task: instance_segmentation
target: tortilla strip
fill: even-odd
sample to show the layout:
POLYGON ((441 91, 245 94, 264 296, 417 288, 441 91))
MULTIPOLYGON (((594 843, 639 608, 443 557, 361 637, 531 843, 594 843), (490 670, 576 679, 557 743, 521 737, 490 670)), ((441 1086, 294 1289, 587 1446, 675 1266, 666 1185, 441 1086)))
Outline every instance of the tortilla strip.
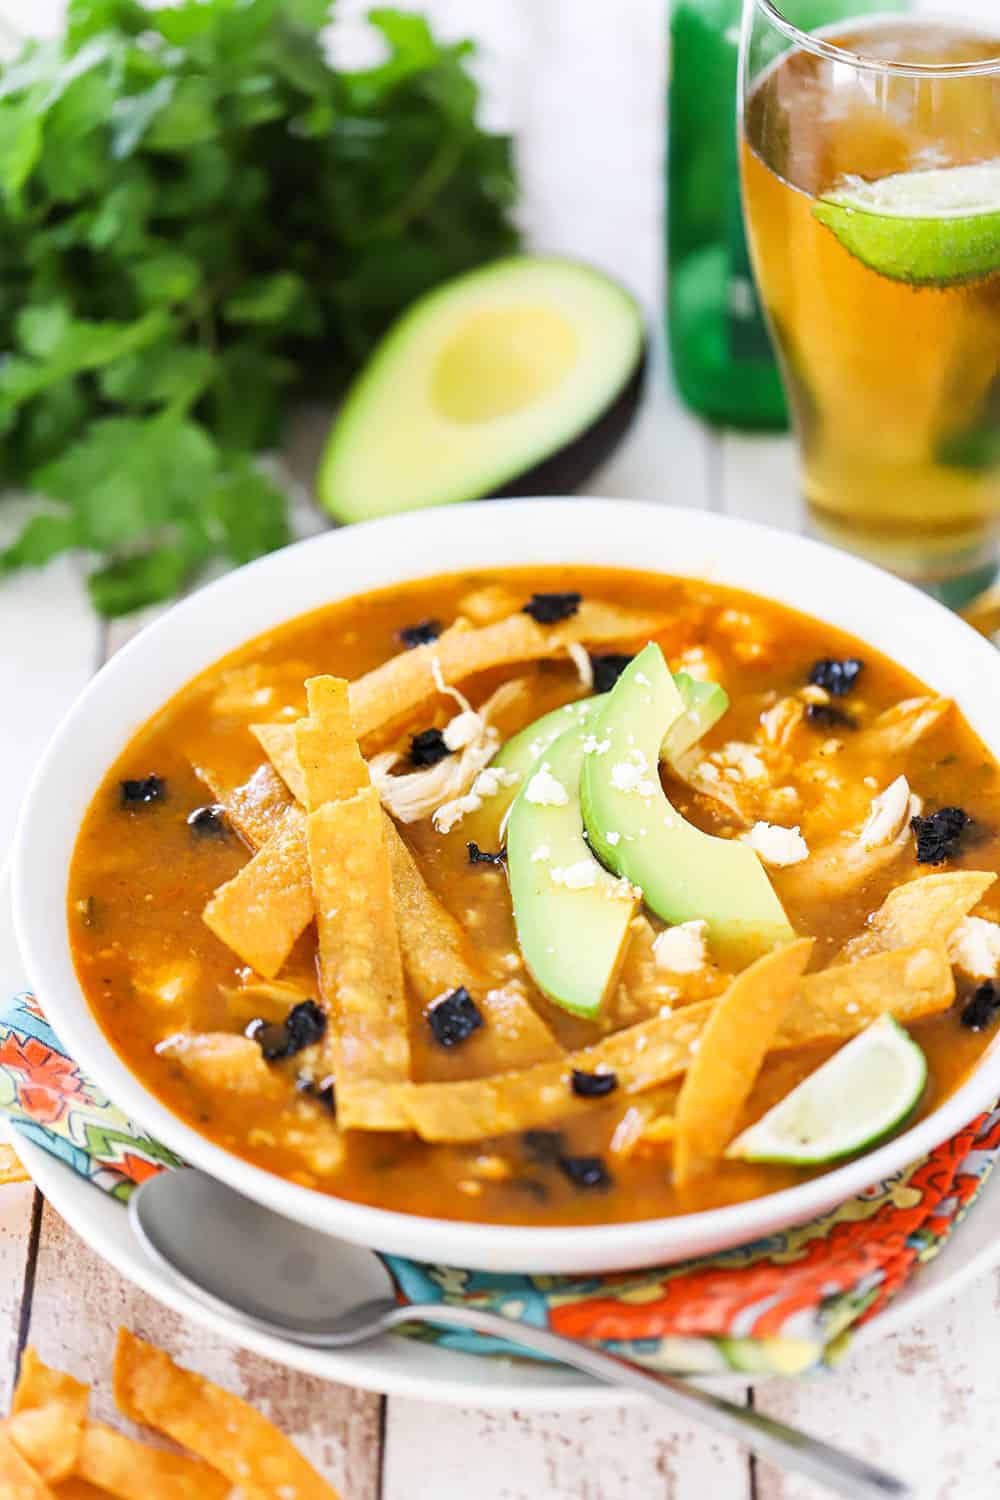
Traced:
MULTIPOLYGON (((557 1042, 525 996, 510 986, 491 991, 484 976, 469 959, 464 931, 430 890, 390 817, 383 813, 383 828, 392 868, 393 900, 403 963, 409 983, 423 1005, 464 984, 474 995, 488 1025, 468 1041, 466 1055, 472 1071, 490 1073, 521 1068, 561 1054, 557 1042)), ((305 839, 305 821, 298 807, 290 815, 301 831, 299 846, 290 852, 292 874, 287 891, 301 893, 296 905, 286 901, 286 918, 293 915, 284 932, 289 951, 315 912, 305 839)), ((281 731, 277 768, 285 779, 301 775, 291 724, 251 726, 262 746, 270 753, 268 730, 281 731)), ((264 831, 237 821, 241 814, 228 806, 224 789, 213 786, 213 791, 243 836, 264 831)), ((284 812, 275 815, 282 820, 293 806, 286 798, 284 812)))
POLYGON ((5 1426, 0 1425, 0 1495, 3 1500, 55 1500, 55 1493, 21 1454, 5 1426))
MULTIPOLYGON (((333 1022, 323 1043, 328 1069, 336 1077, 338 1118, 344 1129, 354 1124, 353 1092, 357 1086, 390 1084, 408 1078, 410 1065, 407 1010, 393 899, 391 866, 377 792, 370 785, 349 798, 324 804, 307 817, 307 844, 318 926, 320 987, 333 1022)), ((384 1125, 369 1122, 367 1128, 399 1128, 389 1099, 384 1125)))
MULTIPOLYGON (((229 1479, 200 1459, 152 1448, 103 1424, 88 1423, 84 1430, 76 1472, 82 1479, 123 1500, 134 1500, 141 1494, 142 1500, 228 1500, 233 1491, 229 1479)), ((240 1490, 247 1500, 259 1495, 264 1500, 263 1492, 256 1488, 240 1490)))
MULTIPOLYGON (((616 1072, 621 1093, 636 1094, 684 1075, 713 1009, 723 1001, 709 1000, 685 1006, 670 1015, 638 1023, 562 1060, 492 1078, 449 1083, 403 1085, 392 1091, 400 1113, 423 1140, 473 1142, 490 1136, 553 1125, 582 1115, 594 1104, 570 1092, 571 1069, 616 1072)), ((954 981, 943 947, 931 946, 876 957, 804 977, 774 1040, 772 1051, 791 1050, 813 1042, 853 1036, 878 1015, 889 1012, 905 1023, 947 1009, 954 997, 954 981), (901 986, 910 979, 920 986, 908 994, 901 986)))
POLYGON ((945 943, 959 923, 970 914, 997 879, 996 873, 977 871, 954 871, 921 877, 894 888, 869 920, 867 931, 847 943, 843 951, 843 959, 855 959, 872 953, 889 951, 922 943, 945 943))
POLYGON ((749 1095, 785 1015, 792 1004, 813 945, 812 939, 801 939, 764 955, 739 975, 711 1011, 680 1089, 674 1117, 674 1182, 683 1188, 695 1173, 711 1167, 718 1160, 736 1128, 740 1112, 749 1095))
POLYGON ((351 797, 370 783, 368 768, 361 755, 352 723, 346 680, 329 676, 311 678, 306 682, 309 716, 298 721, 294 728, 295 759, 301 771, 302 790, 306 794, 300 799, 311 812, 326 803, 351 797))
POLYGON ((262 723, 249 725, 250 733, 255 737, 269 759, 272 768, 296 802, 305 805, 306 797, 306 782, 296 750, 296 725, 291 723, 262 723))
POLYGON ((313 915, 313 902, 308 866, 302 855, 302 819, 288 813, 279 829, 258 852, 231 880, 219 888, 205 907, 202 918, 217 937, 262 976, 273 979, 313 915))
POLYGON ((954 1002, 955 988, 952 970, 943 944, 927 943, 837 965, 804 978, 796 1004, 786 1014, 775 1041, 775 1050, 785 1050, 821 1041, 850 1038, 883 1013, 890 1013, 903 1025, 948 1008, 954 1002))
POLYGON ((24 1350, 17 1384, 12 1399, 9 1433, 20 1452, 44 1481, 55 1483, 74 1473, 88 1411, 89 1387, 70 1376, 46 1366, 31 1346, 24 1350))
POLYGON ((130 1419, 162 1432, 201 1458, 236 1487, 254 1486, 272 1496, 286 1495, 297 1500, 338 1500, 335 1490, 322 1479, 288 1439, 253 1407, 202 1377, 175 1364, 165 1352, 120 1329, 114 1369, 114 1397, 120 1409, 130 1419))
POLYGON ((192 761, 193 770, 208 786, 216 802, 224 808, 231 824, 254 851, 264 845, 280 826, 284 814, 292 804, 283 781, 271 765, 262 764, 245 783, 235 786, 215 769, 207 767, 199 761, 192 761))
POLYGON ((470 959, 464 931, 429 888, 410 851, 390 818, 384 816, 383 823, 392 873, 393 900, 403 964, 411 988, 424 1006, 462 985, 472 993, 487 1025, 468 1039, 463 1048, 463 1061, 468 1064, 470 1074, 490 1074, 505 1069, 523 1068, 562 1054, 557 1041, 522 993, 511 985, 491 991, 483 974, 470 959))
POLYGON ((436 641, 398 655, 351 684, 350 697, 351 714, 361 742, 412 714, 439 695, 433 664, 436 660, 442 679, 450 685, 485 669, 561 655, 569 642, 609 643, 643 639, 655 634, 664 624, 662 616, 629 611, 598 601, 583 601, 575 615, 553 626, 539 626, 532 617, 521 611, 480 629, 448 629, 436 641))

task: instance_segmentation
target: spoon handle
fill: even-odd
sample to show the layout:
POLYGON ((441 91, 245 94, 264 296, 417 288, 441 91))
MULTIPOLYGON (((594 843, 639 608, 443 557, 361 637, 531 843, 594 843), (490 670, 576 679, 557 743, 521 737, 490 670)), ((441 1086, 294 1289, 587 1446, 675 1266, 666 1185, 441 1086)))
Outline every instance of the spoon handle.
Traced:
POLYGON ((815 1480, 851 1500, 904 1500, 913 1493, 905 1483, 885 1471, 753 1409, 736 1404, 684 1380, 647 1371, 619 1357, 537 1327, 475 1308, 434 1304, 396 1307, 384 1316, 383 1327, 417 1321, 434 1325, 466 1328, 503 1339, 591 1375, 602 1382, 638 1392, 743 1443, 760 1456, 815 1480))

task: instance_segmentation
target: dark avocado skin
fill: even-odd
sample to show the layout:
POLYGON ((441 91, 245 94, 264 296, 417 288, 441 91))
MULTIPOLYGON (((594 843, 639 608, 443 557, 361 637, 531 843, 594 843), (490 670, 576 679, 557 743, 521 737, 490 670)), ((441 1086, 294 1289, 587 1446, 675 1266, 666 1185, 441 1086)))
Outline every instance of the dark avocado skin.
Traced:
POLYGON ((639 359, 629 379, 618 395, 597 420, 577 436, 536 465, 488 493, 488 498, 524 498, 575 491, 609 458, 622 440, 635 417, 642 395, 648 360, 648 345, 644 342, 639 359))

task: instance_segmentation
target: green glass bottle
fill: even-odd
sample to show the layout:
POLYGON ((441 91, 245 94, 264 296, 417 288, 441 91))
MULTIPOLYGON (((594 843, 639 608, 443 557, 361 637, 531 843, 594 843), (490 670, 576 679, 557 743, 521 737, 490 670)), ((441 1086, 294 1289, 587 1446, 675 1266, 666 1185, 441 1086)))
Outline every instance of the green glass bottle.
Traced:
MULTIPOLYGON (((687 404, 711 421, 758 429, 780 429, 787 425, 784 394, 752 276, 743 225, 738 172, 735 109, 742 0, 673 0, 671 23, 671 76, 669 110, 668 179, 669 344, 676 383, 687 404)), ((786 0, 779 7, 788 20, 806 30, 865 14, 909 9, 908 0, 786 0)))

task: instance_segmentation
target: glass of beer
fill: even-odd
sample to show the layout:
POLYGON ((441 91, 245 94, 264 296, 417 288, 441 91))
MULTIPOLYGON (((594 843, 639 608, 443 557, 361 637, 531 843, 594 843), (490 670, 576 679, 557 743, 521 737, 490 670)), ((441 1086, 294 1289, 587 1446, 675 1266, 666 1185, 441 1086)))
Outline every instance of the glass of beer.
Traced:
POLYGON ((752 260, 780 358, 800 447, 804 494, 816 532, 928 587, 956 607, 966 602, 994 577, 1000 513, 1000 3, 994 24, 909 15, 858 18, 809 34, 788 23, 772 0, 745 0, 740 95, 741 173, 752 260))

